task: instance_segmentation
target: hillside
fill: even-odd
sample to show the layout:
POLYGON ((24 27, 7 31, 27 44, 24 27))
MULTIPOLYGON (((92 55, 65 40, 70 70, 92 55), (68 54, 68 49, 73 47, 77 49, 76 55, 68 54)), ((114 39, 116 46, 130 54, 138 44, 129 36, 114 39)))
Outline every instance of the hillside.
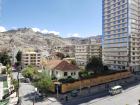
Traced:
POLYGON ((20 28, 16 30, 10 30, 5 32, 1 32, 0 35, 0 49, 7 48, 7 49, 12 48, 10 47, 14 45, 18 48, 25 48, 29 47, 41 49, 47 49, 49 46, 49 48, 55 46, 59 46, 63 45, 68 44, 64 39, 58 36, 53 34, 54 33, 45 34, 37 32, 35 32, 30 28, 20 28))

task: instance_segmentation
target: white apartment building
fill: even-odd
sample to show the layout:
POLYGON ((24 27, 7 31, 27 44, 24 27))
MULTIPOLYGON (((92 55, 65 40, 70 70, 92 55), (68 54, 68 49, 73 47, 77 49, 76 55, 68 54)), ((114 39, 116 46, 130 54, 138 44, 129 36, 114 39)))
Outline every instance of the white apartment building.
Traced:
POLYGON ((103 2, 103 60, 104 64, 108 65, 109 68, 116 70, 126 69, 130 68, 135 71, 140 70, 140 0, 102 0, 103 2))
POLYGON ((76 63, 80 66, 85 66, 86 65, 89 58, 93 56, 99 56, 97 57, 101 56, 101 50, 102 52, 101 45, 102 44, 97 44, 93 43, 95 44, 80 44, 75 46, 75 55, 76 63))
POLYGON ((40 66, 41 62, 41 52, 31 51, 23 51, 22 54, 22 62, 24 66, 29 65, 31 65, 40 66))

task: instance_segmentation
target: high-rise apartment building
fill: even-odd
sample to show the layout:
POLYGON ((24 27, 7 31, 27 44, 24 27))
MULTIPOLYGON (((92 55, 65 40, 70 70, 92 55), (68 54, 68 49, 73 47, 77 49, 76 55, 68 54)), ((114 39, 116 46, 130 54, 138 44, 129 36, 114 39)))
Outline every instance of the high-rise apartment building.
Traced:
POLYGON ((103 60, 104 64, 108 65, 109 68, 117 70, 132 68, 134 71, 140 70, 140 0, 103 0, 103 60))
POLYGON ((80 66, 85 66, 87 63, 90 57, 91 59, 92 56, 101 57, 102 57, 102 52, 101 41, 101 37, 99 36, 94 37, 96 38, 91 38, 87 40, 83 40, 82 39, 81 44, 79 44, 75 45, 75 55, 76 63, 80 66))

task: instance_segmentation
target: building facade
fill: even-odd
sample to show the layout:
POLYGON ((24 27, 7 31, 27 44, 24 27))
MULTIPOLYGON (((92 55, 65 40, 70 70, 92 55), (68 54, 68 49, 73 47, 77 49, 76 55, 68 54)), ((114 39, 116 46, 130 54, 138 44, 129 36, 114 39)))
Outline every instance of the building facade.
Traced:
POLYGON ((75 45, 75 57, 76 63, 80 66, 85 66, 87 63, 90 57, 91 58, 93 56, 101 57, 102 55, 102 50, 101 43, 96 43, 93 39, 91 40, 90 41, 90 42, 86 44, 85 43, 83 44, 75 45))
POLYGON ((32 65, 34 65, 39 67, 41 63, 41 52, 31 51, 23 51, 22 54, 22 62, 23 66, 32 65))
POLYGON ((140 26, 140 1, 138 0, 102 0, 103 2, 103 61, 106 66, 107 64, 110 69, 118 70, 131 68, 136 71, 140 69, 140 26))
POLYGON ((72 64, 67 62, 68 61, 62 60, 50 60, 46 62, 44 62, 43 66, 44 70, 46 70, 49 75, 53 78, 54 77, 58 79, 56 80, 67 78, 70 76, 71 77, 77 79, 79 78, 79 74, 80 70, 78 67, 78 66, 72 64))

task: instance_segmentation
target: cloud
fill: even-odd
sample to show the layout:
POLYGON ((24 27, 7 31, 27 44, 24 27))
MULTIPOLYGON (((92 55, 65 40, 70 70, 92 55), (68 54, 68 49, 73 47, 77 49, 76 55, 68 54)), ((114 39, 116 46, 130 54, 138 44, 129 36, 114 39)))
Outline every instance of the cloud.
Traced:
POLYGON ((47 29, 43 29, 41 32, 45 34, 47 34, 49 31, 47 29))
POLYGON ((49 31, 46 29, 42 29, 44 30, 37 28, 33 28, 31 29, 35 32, 40 32, 45 34, 49 33, 53 33, 55 35, 59 35, 60 33, 61 32, 53 31, 49 31))
POLYGON ((75 33, 71 34, 71 33, 66 36, 71 37, 81 37, 79 33, 75 33))
POLYGON ((2 26, 0 26, 0 32, 5 32, 6 30, 6 28, 2 26))
POLYGON ((47 33, 52 33, 56 35, 59 35, 60 33, 61 32, 54 31, 50 31, 47 33))
POLYGON ((42 31, 38 28, 33 28, 31 29, 35 32, 40 32, 42 31))

